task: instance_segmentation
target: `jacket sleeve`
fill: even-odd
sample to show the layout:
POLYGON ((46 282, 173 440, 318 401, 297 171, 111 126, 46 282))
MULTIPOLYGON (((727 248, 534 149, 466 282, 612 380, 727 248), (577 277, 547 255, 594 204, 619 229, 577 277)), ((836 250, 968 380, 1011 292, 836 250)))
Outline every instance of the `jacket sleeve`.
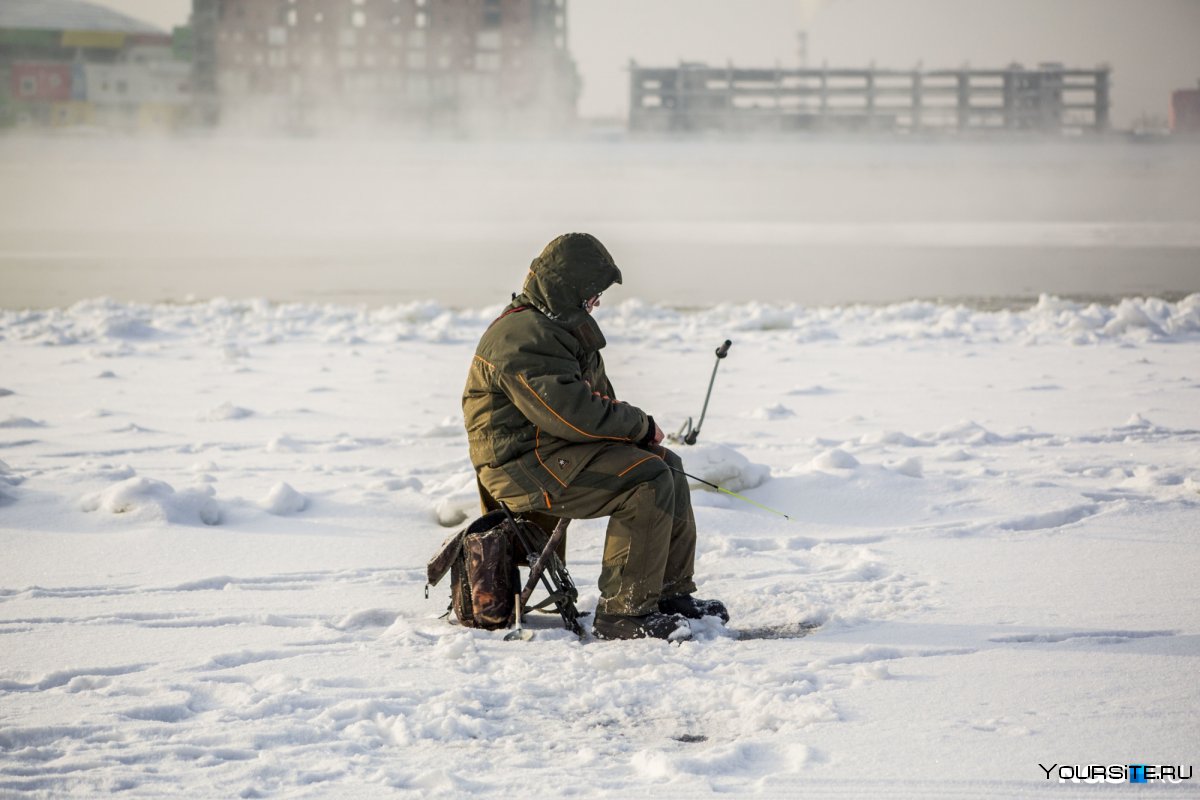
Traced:
POLYGON ((499 365, 498 376, 502 389, 519 411, 537 427, 560 439, 577 442, 594 442, 600 440, 635 442, 644 436, 648 428, 647 414, 636 407, 616 401, 606 394, 595 390, 583 377, 576 357, 566 346, 552 338, 523 342, 514 357, 499 365))
POLYGON ((614 402, 618 401, 617 395, 613 386, 607 375, 602 356, 597 352, 595 356, 596 360, 596 366, 595 370, 597 378, 597 385, 593 387, 594 391, 599 391, 602 395, 606 396, 614 402))

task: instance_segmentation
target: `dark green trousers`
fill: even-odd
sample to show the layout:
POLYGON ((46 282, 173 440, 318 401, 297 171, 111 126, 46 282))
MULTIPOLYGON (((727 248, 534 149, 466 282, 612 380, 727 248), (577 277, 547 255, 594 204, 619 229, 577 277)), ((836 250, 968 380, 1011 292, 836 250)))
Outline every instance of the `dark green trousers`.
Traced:
POLYGON ((560 487, 551 496, 551 508, 523 508, 505 498, 514 511, 542 511, 561 518, 582 519, 609 517, 599 584, 601 596, 598 611, 612 614, 639 615, 656 610, 659 597, 695 592, 693 579, 696 527, 686 479, 668 468, 668 464, 680 469, 683 463, 674 452, 661 447, 642 449, 632 445, 614 443, 606 447, 583 468, 568 487, 560 487))

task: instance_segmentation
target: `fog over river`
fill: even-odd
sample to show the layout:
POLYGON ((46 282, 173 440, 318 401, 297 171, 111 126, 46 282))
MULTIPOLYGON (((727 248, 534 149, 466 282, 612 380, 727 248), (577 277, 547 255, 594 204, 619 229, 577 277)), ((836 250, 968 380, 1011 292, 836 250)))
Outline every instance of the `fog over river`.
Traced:
POLYGON ((181 301, 219 296, 377 305, 423 298, 462 308, 503 302, 519 286, 528 263, 551 237, 571 229, 593 232, 607 244, 626 275, 611 301, 635 298, 679 307, 751 301, 810 304, 883 303, 915 298, 1021 299, 1044 293, 1083 297, 1146 294, 1174 296, 1200 290, 1200 146, 1175 143, 1088 142, 774 141, 746 142, 628 140, 620 137, 584 141, 528 143, 422 142, 368 138, 345 140, 254 140, 0 139, 0 307, 59 307, 94 295, 139 301, 181 301))

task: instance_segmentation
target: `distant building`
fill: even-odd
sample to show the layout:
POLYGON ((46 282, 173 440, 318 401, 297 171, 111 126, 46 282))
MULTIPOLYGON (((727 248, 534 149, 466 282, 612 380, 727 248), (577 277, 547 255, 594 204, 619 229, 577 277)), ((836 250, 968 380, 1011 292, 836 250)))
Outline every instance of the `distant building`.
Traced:
POLYGON ((190 66, 177 38, 148 24, 91 3, 74 0, 4 0, 0 5, 0 126, 28 125, 37 126, 95 125, 124 129, 168 129, 180 124, 191 105, 190 66))
POLYGON ((1200 135, 1200 88, 1184 90, 1176 90, 1172 95, 1170 122, 1170 127, 1172 134, 1181 135, 1200 135))
POLYGON ((209 122, 289 127, 303 132, 359 123, 425 130, 474 132, 495 130, 534 131, 559 129, 573 122, 580 81, 566 45, 567 19, 565 0, 193 0, 194 63, 197 100, 209 122))
POLYGON ((998 69, 908 70, 865 68, 805 68, 797 69, 713 67, 702 64, 683 64, 677 67, 651 68, 630 64, 630 128, 634 131, 771 131, 1004 132, 1057 133, 1108 130, 1110 122, 1110 69, 1068 69, 1059 64, 1044 64, 1033 70, 1014 65, 998 69))

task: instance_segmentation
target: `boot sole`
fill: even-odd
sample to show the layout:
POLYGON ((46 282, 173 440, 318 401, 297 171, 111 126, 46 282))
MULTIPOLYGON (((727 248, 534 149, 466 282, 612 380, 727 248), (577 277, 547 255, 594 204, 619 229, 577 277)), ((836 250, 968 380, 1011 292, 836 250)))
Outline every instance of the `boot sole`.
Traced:
POLYGON ((681 641, 690 640, 693 635, 689 625, 685 622, 665 636, 656 636, 644 630, 629 630, 620 628, 616 626, 608 626, 594 625, 592 632, 596 639, 609 641, 645 639, 655 639, 665 641, 681 641))

